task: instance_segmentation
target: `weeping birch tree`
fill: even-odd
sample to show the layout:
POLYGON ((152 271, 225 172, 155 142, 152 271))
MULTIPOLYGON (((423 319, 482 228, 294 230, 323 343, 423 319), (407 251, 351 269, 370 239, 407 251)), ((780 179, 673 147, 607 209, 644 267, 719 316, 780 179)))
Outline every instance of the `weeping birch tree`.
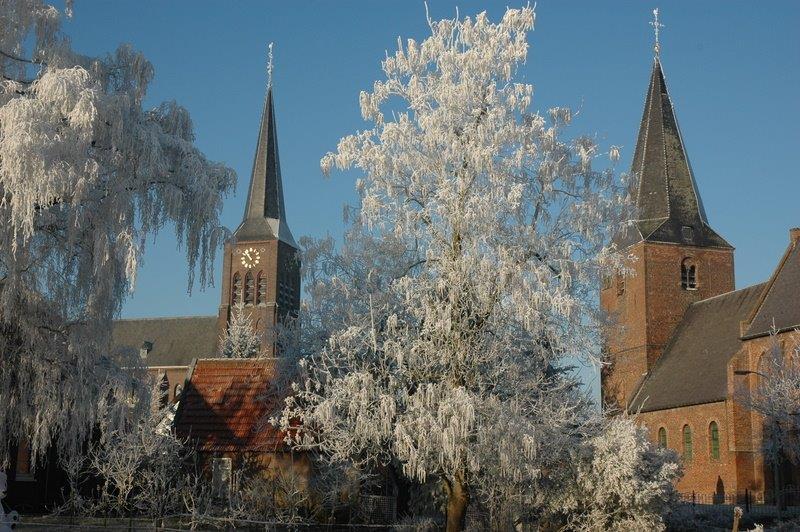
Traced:
POLYGON ((155 70, 146 58, 126 44, 105 57, 88 57, 74 52, 60 28, 61 12, 40 0, 8 0, 0 4, 0 260, 0 464, 6 461, 9 446, 25 438, 36 457, 53 442, 58 442, 63 452, 74 451, 102 413, 126 404, 134 377, 120 369, 136 364, 108 356, 111 324, 133 282, 146 239, 170 224, 186 252, 191 288, 194 272, 199 271, 201 284, 206 283, 222 233, 217 225, 222 199, 236 182, 233 170, 209 160, 194 146, 193 124, 186 109, 171 101, 146 111, 142 105, 155 70))
MULTIPOLYGON (((611 170, 594 170, 592 161, 603 155, 589 137, 563 138, 571 117, 569 109, 557 108, 542 114, 531 111, 533 86, 518 80, 517 70, 526 60, 535 11, 530 7, 508 10, 498 24, 485 16, 429 22, 430 35, 421 42, 409 39, 382 62, 384 77, 360 95, 361 112, 369 128, 340 140, 337 151, 322 158, 322 171, 357 169, 364 175, 356 184, 362 201, 341 253, 322 241, 304 255, 309 294, 305 310, 317 310, 302 325, 313 353, 301 362, 304 374, 281 417, 285 428, 300 423, 293 442, 301 448, 319 450, 332 461, 346 461, 363 468, 394 465, 411 480, 440 482, 447 499, 447 530, 461 529, 469 501, 489 507, 497 524, 528 518, 525 514, 542 507, 550 485, 547 472, 569 458, 564 451, 581 436, 589 405, 566 366, 573 356, 591 358, 598 349, 596 291, 601 272, 615 266, 608 233, 623 217, 629 200, 611 170)), ((612 147, 607 154, 616 160, 619 151, 612 147)))

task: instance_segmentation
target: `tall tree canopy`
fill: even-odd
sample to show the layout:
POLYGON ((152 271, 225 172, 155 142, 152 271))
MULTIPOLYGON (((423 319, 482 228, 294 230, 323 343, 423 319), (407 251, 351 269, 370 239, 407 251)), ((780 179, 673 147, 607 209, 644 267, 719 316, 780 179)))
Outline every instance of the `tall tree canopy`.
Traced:
POLYGON ((358 168, 363 174, 357 185, 362 203, 340 254, 327 242, 310 243, 304 258, 310 296, 303 330, 312 354, 301 362, 305 374, 283 414, 284 427, 300 421, 296 444, 303 448, 320 450, 333 461, 349 461, 365 468, 393 463, 412 481, 440 481, 447 497, 448 530, 460 528, 469 499, 495 506, 493 511, 515 518, 541 507, 548 482, 546 471, 569 459, 564 451, 580 435, 589 405, 564 363, 569 356, 591 357, 598 351, 596 291, 602 270, 616 266, 608 236, 627 211, 628 198, 611 170, 596 171, 591 164, 601 154, 591 138, 562 139, 571 118, 569 109, 555 108, 542 115, 531 111, 533 86, 517 80, 517 69, 526 59, 535 12, 530 7, 507 10, 500 23, 491 23, 486 16, 429 22, 431 35, 419 43, 410 39, 381 63, 385 77, 360 96, 362 117, 371 124, 365 131, 342 138, 337 151, 322 158, 322 170, 358 168))
POLYGON ((0 223, 0 463, 7 454, 8 446, 24 436, 37 456, 50 442, 59 441, 63 450, 74 449, 107 406, 125 404, 130 377, 118 368, 132 365, 133 361, 116 359, 109 354, 110 325, 133 283, 146 238, 154 235, 166 224, 172 225, 188 256, 191 289, 194 271, 199 270, 201 284, 207 280, 222 233, 217 225, 223 197, 236 184, 233 170, 209 160, 194 147, 193 125, 187 110, 171 101, 146 111, 142 106, 155 69, 141 54, 125 44, 106 57, 88 57, 74 52, 60 28, 61 12, 40 0, 8 0, 0 3, 0 223))

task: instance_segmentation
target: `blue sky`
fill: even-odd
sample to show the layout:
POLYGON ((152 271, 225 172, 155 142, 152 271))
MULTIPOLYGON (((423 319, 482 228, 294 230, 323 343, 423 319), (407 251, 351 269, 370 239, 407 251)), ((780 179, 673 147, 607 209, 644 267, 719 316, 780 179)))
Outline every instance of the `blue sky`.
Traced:
MULTIPOLYGON (((194 0, 113 2, 86 0, 76 2, 74 17, 63 26, 78 51, 94 55, 112 51, 123 41, 146 53, 156 70, 147 105, 174 98, 192 112, 198 145, 210 159, 225 162, 239 173, 238 191, 225 202, 222 223, 233 229, 241 219, 264 94, 266 43, 275 42, 274 90, 288 218, 294 235, 342 235, 342 204, 355 201, 353 172, 322 179, 318 161, 344 135, 364 127, 358 108, 358 94, 380 76, 380 61, 386 49, 393 50, 398 36, 424 39, 427 29, 423 1, 371 1, 215 2, 194 0)), ((800 225, 800 174, 796 160, 800 149, 800 104, 797 97, 800 75, 800 2, 706 1, 661 1, 662 63, 687 148, 712 227, 736 247, 737 288, 766 280, 788 242, 787 228, 800 225)), ((535 86, 534 107, 569 106, 580 111, 571 133, 593 133, 602 145, 622 145, 622 170, 629 166, 645 96, 652 57, 651 9, 660 4, 637 1, 539 1, 528 61, 520 75, 535 86)), ((215 314, 219 301, 219 285, 187 294, 187 263, 167 229, 147 249, 135 293, 124 305, 123 317, 215 314)), ((453 17, 457 6, 463 16, 486 10, 494 21, 501 17, 507 2, 428 0, 432 18, 453 17)))

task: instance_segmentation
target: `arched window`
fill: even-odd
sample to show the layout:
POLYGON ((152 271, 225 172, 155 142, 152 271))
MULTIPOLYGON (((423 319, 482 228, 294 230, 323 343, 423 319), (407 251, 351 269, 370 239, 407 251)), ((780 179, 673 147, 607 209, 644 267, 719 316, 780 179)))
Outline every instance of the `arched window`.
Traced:
POLYGON ((256 304, 265 304, 267 300, 267 280, 266 276, 263 271, 259 271, 257 278, 257 287, 256 304))
POLYGON ((720 457, 720 448, 719 433, 718 426, 716 422, 712 421, 709 426, 709 435, 710 455, 712 459, 718 460, 720 457))
POLYGON ((683 428, 683 457, 686 462, 692 460, 693 454, 693 449, 692 434, 691 429, 687 424, 683 428))
POLYGON ((244 290, 244 301, 245 305, 252 305, 254 297, 255 282, 253 277, 252 272, 248 271, 245 277, 244 290))
POLYGON ((238 272, 233 275, 231 298, 231 305, 234 306, 238 305, 241 299, 241 291, 242 287, 240 274, 238 272))
POLYGON ((667 447, 667 435, 666 430, 664 427, 660 427, 658 433, 658 442, 660 447, 665 448, 667 447))
POLYGON ((696 270, 696 266, 691 258, 686 258, 681 264, 681 287, 686 290, 693 290, 697 289, 696 270))

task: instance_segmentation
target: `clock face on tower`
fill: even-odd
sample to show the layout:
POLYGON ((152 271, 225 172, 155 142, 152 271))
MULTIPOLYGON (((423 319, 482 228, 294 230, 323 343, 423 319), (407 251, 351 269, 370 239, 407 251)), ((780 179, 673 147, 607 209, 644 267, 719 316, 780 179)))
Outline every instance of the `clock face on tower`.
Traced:
POLYGON ((241 257, 241 263, 244 267, 248 268, 252 268, 259 264, 260 258, 260 254, 258 250, 251 247, 244 250, 241 257))

